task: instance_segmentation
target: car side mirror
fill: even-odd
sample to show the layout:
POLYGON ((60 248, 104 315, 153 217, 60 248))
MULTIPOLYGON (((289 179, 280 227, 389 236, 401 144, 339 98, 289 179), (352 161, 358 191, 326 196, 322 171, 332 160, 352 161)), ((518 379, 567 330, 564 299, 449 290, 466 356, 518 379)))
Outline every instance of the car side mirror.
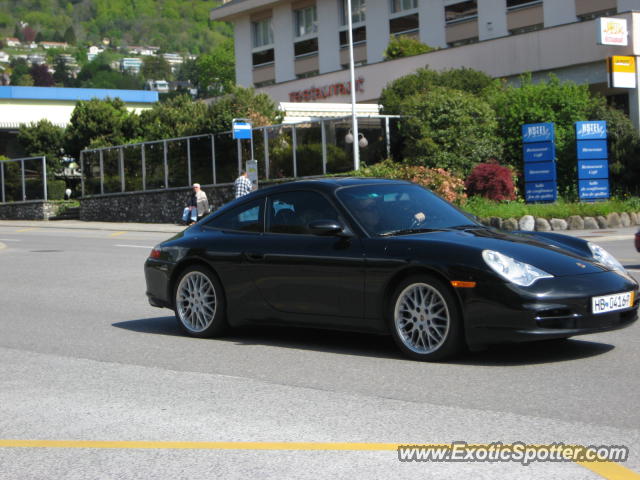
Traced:
POLYGON ((312 222, 308 225, 308 229, 312 234, 322 236, 345 236, 345 228, 343 224, 336 220, 317 220, 312 222))

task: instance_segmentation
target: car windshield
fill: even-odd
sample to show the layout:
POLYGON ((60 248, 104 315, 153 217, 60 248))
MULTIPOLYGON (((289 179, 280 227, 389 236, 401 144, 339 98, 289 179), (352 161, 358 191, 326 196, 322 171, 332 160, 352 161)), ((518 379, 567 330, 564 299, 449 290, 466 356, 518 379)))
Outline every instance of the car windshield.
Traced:
POLYGON ((338 189, 337 196, 370 236, 410 234, 459 227, 465 225, 474 226, 479 224, 469 216, 428 190, 414 184, 371 184, 338 189))

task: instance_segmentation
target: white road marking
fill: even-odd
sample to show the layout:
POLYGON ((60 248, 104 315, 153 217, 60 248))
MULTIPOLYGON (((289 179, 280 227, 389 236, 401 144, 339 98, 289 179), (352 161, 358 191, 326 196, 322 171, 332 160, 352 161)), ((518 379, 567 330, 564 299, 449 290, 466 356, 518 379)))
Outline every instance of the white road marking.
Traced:
POLYGON ((10 239, 0 238, 0 241, 7 242, 19 242, 22 240, 16 239, 10 239))
POLYGON ((154 247, 150 246, 133 245, 121 244, 117 244, 114 246, 119 247, 136 248, 140 248, 151 249, 154 247))

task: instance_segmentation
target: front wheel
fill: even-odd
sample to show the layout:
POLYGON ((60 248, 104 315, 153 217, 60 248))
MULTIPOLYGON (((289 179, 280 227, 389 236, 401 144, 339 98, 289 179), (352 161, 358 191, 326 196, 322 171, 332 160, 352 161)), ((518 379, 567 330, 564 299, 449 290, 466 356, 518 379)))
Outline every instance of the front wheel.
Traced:
POLYGON ((211 337, 220 335, 226 330, 227 326, 225 315, 225 301, 221 286, 218 280, 211 270, 203 266, 191 266, 180 275, 174 291, 175 309, 175 315, 180 325, 189 335, 197 337, 211 337))
POLYGON ((452 294, 443 282, 431 276, 426 275, 408 277, 395 289, 390 306, 390 329, 395 342, 402 351, 408 356, 415 359, 425 361, 435 361, 444 359, 453 355, 459 351, 462 345, 462 332, 461 317, 458 306, 452 294))

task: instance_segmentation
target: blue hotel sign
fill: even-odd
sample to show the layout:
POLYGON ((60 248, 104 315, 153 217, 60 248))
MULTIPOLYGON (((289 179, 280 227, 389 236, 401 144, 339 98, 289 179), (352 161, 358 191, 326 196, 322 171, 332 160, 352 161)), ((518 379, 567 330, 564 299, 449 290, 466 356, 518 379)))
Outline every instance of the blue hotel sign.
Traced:
POLYGON ((522 125, 523 156, 524 160, 525 198, 527 202, 554 202, 557 198, 557 185, 555 157, 556 157, 554 123, 538 123, 522 125))
POLYGON ((578 160, 578 191, 580 200, 587 201, 610 198, 609 179, 607 135, 607 121, 582 121, 575 124, 577 156, 578 160))
POLYGON ((587 179, 604 179, 608 177, 608 163, 606 159, 597 159, 593 160, 582 160, 578 161, 578 177, 580 180, 587 179))
POLYGON ((555 138, 554 135, 554 123, 539 123, 537 124, 526 124, 522 126, 522 135, 523 143, 546 142, 553 142, 555 138))
POLYGON ((543 162, 525 163, 525 168, 524 172, 527 182, 556 181, 556 169, 555 164, 552 160, 548 162, 543 162))
POLYGON ((577 157, 579 160, 598 159, 607 159, 608 157, 607 140, 579 140, 577 143, 577 157))
POLYGON ((524 143, 523 146, 524 159, 525 163, 531 162, 552 161, 555 159, 555 145, 551 142, 542 142, 538 143, 524 143))
POLYGON ((553 180, 548 182, 527 182, 525 185, 525 199, 527 203, 540 202, 554 202, 557 198, 557 183, 553 180))
POLYGON ((606 121, 582 121, 580 122, 576 122, 576 140, 607 140, 607 128, 606 121))
POLYGON ((579 195, 580 199, 589 200, 606 199, 610 196, 608 179, 595 179, 591 180, 579 180, 579 195))

